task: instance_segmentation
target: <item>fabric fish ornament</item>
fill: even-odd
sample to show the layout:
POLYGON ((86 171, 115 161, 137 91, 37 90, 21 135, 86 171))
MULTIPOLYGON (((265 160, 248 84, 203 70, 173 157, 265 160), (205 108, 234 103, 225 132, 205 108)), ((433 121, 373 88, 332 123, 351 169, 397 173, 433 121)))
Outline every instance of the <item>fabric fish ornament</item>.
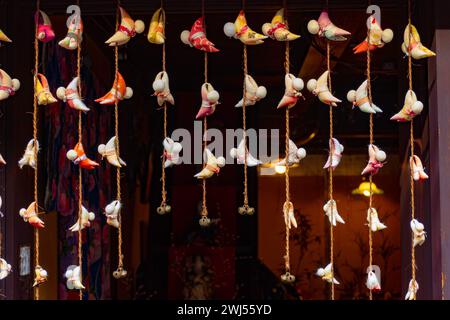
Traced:
POLYGON ((336 107, 338 102, 339 103, 342 101, 333 96, 329 89, 328 84, 328 78, 329 72, 325 71, 318 79, 310 79, 307 83, 307 89, 316 96, 317 96, 322 103, 336 107))
POLYGON ((371 113, 373 114, 378 112, 382 112, 383 111, 372 102, 369 101, 367 87, 367 80, 365 80, 358 88, 355 92, 355 90, 350 90, 347 94, 347 100, 353 104, 353 108, 357 107, 362 111, 366 113, 371 113))
POLYGON ((34 139, 30 139, 26 147, 25 151, 22 157, 19 161, 18 164, 21 170, 26 164, 34 169, 36 169, 36 163, 37 163, 35 155, 39 150, 39 143, 36 139, 36 145, 34 139))
POLYGON ((417 97, 413 90, 408 90, 408 91, 405 96, 404 103, 404 104, 401 110, 396 114, 390 118, 390 120, 394 120, 400 122, 404 122, 412 120, 413 118, 421 113, 424 107, 423 103, 422 102, 417 100, 417 97))
POLYGON ((195 22, 192 27, 190 31, 186 30, 183 31, 180 36, 181 41, 185 44, 205 52, 212 53, 221 51, 215 47, 214 43, 207 39, 204 26, 204 17, 199 17, 195 22))
POLYGON ((116 152, 116 136, 114 136, 105 144, 100 144, 98 147, 98 152, 102 157, 103 158, 101 159, 106 158, 109 163, 114 166, 119 168, 123 166, 126 166, 126 163, 119 157, 118 156, 116 152))
POLYGON ((265 23, 262 27, 262 31, 265 36, 269 37, 278 41, 291 41, 300 38, 300 35, 295 34, 289 31, 288 27, 284 18, 284 8, 278 10, 270 23, 265 23))
POLYGON ((196 116, 196 119, 201 119, 214 113, 217 105, 219 104, 219 100, 220 96, 218 92, 219 91, 214 90, 213 86, 209 83, 204 83, 201 88, 201 92, 202 102, 201 106, 196 116))
POLYGON ((7 99, 9 97, 14 95, 20 88, 20 81, 17 79, 11 79, 11 78, 4 70, 0 69, 0 101, 3 100, 7 99))
POLYGON ((411 55, 412 58, 417 60, 425 58, 437 56, 434 52, 425 47, 421 42, 420 36, 415 26, 411 24, 411 26, 409 24, 405 27, 404 34, 404 40, 401 46, 402 51, 406 56, 411 55), (411 27, 411 31, 410 28, 411 27))
POLYGON ((66 157, 76 165, 80 165, 79 166, 84 169, 91 170, 100 165, 98 163, 88 158, 85 153, 82 143, 77 143, 74 148, 74 149, 69 150, 66 155, 66 157))
POLYGON ((329 139, 329 150, 330 150, 328 158, 326 163, 323 168, 323 169, 327 169, 331 167, 334 170, 339 164, 341 160, 343 151, 344 151, 344 146, 335 138, 331 138, 333 139, 329 139))
POLYGON ((285 90, 284 94, 277 107, 277 109, 286 107, 291 108, 295 106, 298 100, 302 95, 300 91, 304 89, 304 83, 302 79, 294 76, 290 73, 285 75, 285 90))
POLYGON ((151 20, 148 33, 147 38, 150 43, 159 44, 163 44, 165 41, 165 12, 163 8, 158 8, 154 13, 151 19, 151 20))
POLYGON ((174 142, 171 138, 167 137, 163 140, 164 153, 163 156, 165 160, 164 163, 164 167, 167 168, 172 166, 181 164, 181 159, 179 155, 179 154, 182 150, 182 145, 178 142, 174 142))
POLYGON ((27 209, 24 208, 20 209, 19 213, 20 217, 22 217, 25 222, 27 222, 35 228, 43 228, 45 227, 45 223, 38 217, 38 213, 36 210, 36 204, 37 203, 33 202, 27 207, 27 209))
POLYGON ((107 219, 107 224, 115 228, 119 228, 119 221, 118 219, 122 206, 121 202, 118 200, 114 200, 105 207, 105 215, 107 219))
POLYGON ((392 41, 394 35, 392 29, 382 29, 380 25, 373 14, 367 20, 368 31, 368 35, 363 42, 353 48, 354 54, 363 53, 367 52, 368 48, 371 52, 372 51, 378 48, 382 48, 386 44, 392 41))
POLYGON ((94 221, 96 215, 92 212, 90 212, 83 206, 82 205, 81 221, 79 217, 76 222, 69 228, 69 231, 74 232, 85 229, 86 227, 90 227, 91 225, 91 221, 94 221))
POLYGON ((211 177, 216 173, 217 175, 220 171, 220 167, 221 168, 225 166, 225 159, 224 157, 220 157, 216 158, 208 148, 204 148, 204 155, 206 162, 206 163, 202 170, 194 176, 195 178, 200 179, 206 179, 211 177))
POLYGON ((121 7, 119 7, 121 16, 121 20, 119 28, 111 38, 104 42, 110 46, 120 46, 130 42, 128 41, 138 33, 139 34, 143 32, 145 28, 145 24, 142 20, 138 20, 134 21, 125 10, 121 7))
MULTIPOLYGON (((245 102, 246 107, 255 105, 256 103, 257 102, 266 97, 267 93, 267 89, 263 86, 258 86, 255 80, 251 76, 247 74, 244 81, 245 89, 246 92, 245 97, 246 97, 245 102)), ((244 99, 242 99, 234 106, 237 107, 242 107, 243 105, 243 101, 244 99)))
POLYGON ((168 104, 174 105, 174 98, 170 91, 169 84, 169 78, 167 72, 163 71, 162 71, 157 74, 157 75, 152 85, 153 91, 154 89, 154 93, 153 95, 157 97, 157 101, 159 106, 163 106, 165 102, 170 103, 168 104))
POLYGON ((325 38, 332 41, 344 41, 348 39, 346 37, 351 35, 351 33, 345 30, 338 27, 332 23, 330 19, 327 11, 322 11, 318 19, 319 20, 310 20, 308 23, 307 28, 310 33, 314 35, 325 38))
POLYGON ((103 105, 115 105, 115 101, 121 101, 125 99, 130 99, 133 95, 133 91, 131 87, 127 87, 124 79, 120 72, 117 72, 115 82, 114 80, 113 86, 109 92, 102 97, 95 100, 97 102, 103 105))
POLYGON ((232 148, 230 151, 230 155, 232 158, 237 160, 237 164, 242 164, 246 163, 248 167, 253 167, 261 164, 261 161, 260 161, 251 155, 245 144, 245 140, 243 139, 242 139, 239 144, 237 148, 232 148))
POLYGON ((55 38, 55 34, 52 28, 52 25, 50 19, 47 14, 43 11, 41 10, 37 10, 35 14, 35 22, 37 26, 37 36, 38 40, 44 43, 51 41, 55 38))
POLYGON ((369 144, 368 149, 369 158, 368 163, 361 173, 361 175, 373 175, 377 174, 384 164, 386 159, 386 153, 373 144, 369 144))
POLYGON ((38 73, 36 78, 35 81, 35 95, 38 101, 38 105, 46 105, 51 104, 57 102, 57 99, 51 94, 47 78, 42 74, 38 73))
POLYGON ((424 168, 422 162, 418 156, 414 155, 410 157, 410 167, 413 173, 413 179, 416 181, 425 180, 429 178, 427 174, 425 173, 424 168))
POLYGON ((78 86, 79 78, 75 77, 69 84, 66 88, 62 87, 58 87, 56 94, 59 99, 68 104, 70 108, 81 111, 86 112, 90 110, 84 103, 80 97, 78 90, 78 86))
POLYGON ((66 37, 57 43, 62 47, 69 50, 75 50, 81 45, 83 32, 83 25, 81 17, 81 14, 73 13, 75 14, 71 15, 68 27, 68 31, 66 37))
POLYGON ((81 273, 80 266, 72 265, 70 265, 67 269, 65 273, 65 277, 67 280, 66 285, 69 290, 81 290, 85 289, 85 288, 82 283, 81 273))
POLYGON ((261 44, 265 41, 262 40, 269 38, 266 36, 258 33, 254 31, 248 26, 244 11, 242 9, 234 23, 229 22, 224 25, 224 32, 228 37, 238 39, 243 43, 247 45, 256 45, 261 44))

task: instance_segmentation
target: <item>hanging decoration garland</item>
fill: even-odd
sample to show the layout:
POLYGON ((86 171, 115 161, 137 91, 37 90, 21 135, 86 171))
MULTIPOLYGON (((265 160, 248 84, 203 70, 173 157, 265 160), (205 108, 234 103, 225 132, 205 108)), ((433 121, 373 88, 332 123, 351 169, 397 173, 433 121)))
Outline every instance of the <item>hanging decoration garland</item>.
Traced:
POLYGON ((115 29, 117 30, 115 34, 105 42, 114 48, 114 73, 115 77, 112 89, 104 96, 95 100, 97 102, 104 105, 114 105, 114 129, 115 135, 105 144, 98 145, 98 151, 102 158, 106 158, 109 163, 116 167, 116 199, 109 203, 105 208, 105 215, 107 219, 107 223, 118 230, 118 248, 117 255, 118 267, 113 273, 113 277, 117 279, 126 278, 127 272, 124 268, 124 264, 122 228, 122 219, 121 168, 127 164, 120 158, 119 121, 119 102, 125 99, 130 99, 133 95, 133 90, 126 86, 126 82, 119 71, 118 52, 118 47, 126 43, 138 33, 142 33, 144 29, 144 23, 140 20, 134 21, 124 9, 120 5, 120 0, 117 1, 115 29))
POLYGON ((242 215, 253 215, 255 210, 253 207, 249 206, 248 195, 248 167, 253 167, 262 163, 259 160, 251 155, 247 147, 247 132, 246 121, 247 115, 246 110, 247 106, 252 106, 267 95, 267 89, 263 86, 258 86, 255 80, 248 73, 247 45, 253 45, 262 44, 267 37, 256 33, 249 28, 245 16, 245 0, 242 0, 242 9, 238 17, 234 23, 229 22, 224 25, 224 33, 229 37, 238 38, 243 44, 243 70, 244 74, 243 89, 243 98, 234 106, 242 109, 242 115, 243 137, 237 148, 230 149, 230 156, 238 161, 236 163, 244 165, 244 195, 243 206, 238 208, 238 213, 242 215), (256 38, 260 40, 255 41, 256 38))
POLYGON ((420 158, 415 154, 414 143, 414 117, 420 114, 423 109, 423 103, 418 101, 413 89, 412 59, 421 59, 435 56, 436 54, 422 45, 417 29, 412 24, 411 0, 408 0, 408 23, 404 32, 404 40, 401 47, 403 52, 408 56, 408 83, 409 89, 405 97, 404 105, 400 111, 390 119, 401 122, 410 121, 410 135, 409 139, 410 147, 410 156, 409 160, 410 168, 410 195, 411 219, 410 226, 412 231, 411 238, 411 265, 412 273, 405 299, 406 300, 416 300, 419 287, 416 277, 415 247, 421 245, 425 242, 426 236, 424 225, 416 219, 415 212, 415 200, 414 202, 415 181, 422 181, 428 179, 428 175, 425 172, 420 158))
POLYGON ((153 14, 147 38, 150 43, 158 44, 162 44, 162 71, 157 74, 153 83, 154 94, 157 98, 158 105, 163 108, 163 149, 164 147, 163 154, 161 157, 162 174, 161 179, 161 197, 162 199, 160 205, 157 209, 157 214, 165 214, 171 212, 171 207, 167 202, 166 179, 166 169, 174 165, 181 164, 179 154, 182 149, 182 145, 168 137, 167 126, 167 103, 174 105, 175 103, 173 96, 170 91, 168 74, 166 70, 166 55, 165 32, 165 12, 163 6, 163 1, 161 1, 161 7, 153 14))
POLYGON ((208 40, 206 35, 205 14, 205 0, 202 0, 202 17, 196 20, 190 31, 186 30, 182 32, 180 37, 182 42, 204 52, 204 83, 201 88, 201 95, 202 101, 201 106, 196 116, 196 119, 203 119, 203 169, 193 177, 202 180, 202 200, 201 217, 199 221, 200 226, 208 227, 212 221, 208 217, 207 201, 206 199, 207 191, 206 180, 214 175, 219 173, 221 168, 225 166, 225 159, 222 157, 217 157, 207 148, 207 117, 213 114, 219 102, 220 95, 208 81, 208 53, 213 53, 219 51, 212 42, 208 40))
POLYGON ((383 111, 374 104, 372 99, 371 78, 371 52, 387 43, 391 42, 393 38, 393 33, 391 29, 382 30, 380 25, 375 16, 371 15, 367 20, 367 35, 365 40, 355 48, 354 53, 366 53, 366 74, 367 78, 359 87, 356 91, 352 90, 348 92, 347 97, 348 101, 352 103, 354 107, 358 107, 362 112, 369 113, 369 145, 368 150, 369 158, 368 163, 362 172, 363 177, 369 175, 369 207, 367 213, 368 232, 369 254, 369 265, 367 269, 367 275, 366 286, 369 290, 369 299, 373 300, 373 291, 381 291, 381 274, 376 274, 373 264, 373 234, 371 233, 388 228, 379 219, 377 210, 373 206, 373 189, 372 191, 373 176, 378 173, 385 163, 386 157, 386 153, 374 144, 373 125, 373 117, 375 113, 380 113, 383 111))
POLYGON ((317 35, 321 38, 325 38, 326 44, 326 58, 327 70, 317 79, 312 79, 308 81, 307 86, 308 90, 318 97, 321 102, 329 106, 329 155, 326 163, 323 168, 328 170, 328 195, 329 199, 323 208, 325 214, 328 218, 330 225, 330 248, 329 254, 330 262, 324 267, 319 268, 316 274, 325 281, 331 284, 330 288, 331 294, 331 300, 335 300, 335 285, 340 283, 335 279, 334 266, 334 228, 338 222, 344 224, 344 221, 338 212, 336 202, 333 197, 333 171, 339 165, 344 147, 334 136, 333 131, 333 107, 337 107, 337 103, 342 101, 332 95, 332 90, 330 56, 331 56, 331 41, 345 41, 350 34, 349 32, 334 25, 329 18, 328 13, 328 0, 327 2, 327 10, 322 12, 318 20, 311 20, 308 24, 308 30, 312 35, 317 35))

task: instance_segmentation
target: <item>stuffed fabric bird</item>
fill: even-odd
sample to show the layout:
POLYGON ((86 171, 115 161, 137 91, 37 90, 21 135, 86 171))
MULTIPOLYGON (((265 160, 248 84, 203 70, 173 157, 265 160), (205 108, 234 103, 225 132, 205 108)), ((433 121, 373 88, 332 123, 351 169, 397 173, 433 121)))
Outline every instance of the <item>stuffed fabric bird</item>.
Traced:
POLYGON ((307 89, 316 96, 317 96, 322 103, 336 107, 338 103, 342 101, 333 96, 328 87, 328 78, 329 72, 325 71, 318 79, 310 79, 307 83, 307 89))
POLYGON ((126 166, 126 163, 117 155, 116 148, 116 137, 114 136, 105 144, 100 144, 98 147, 98 152, 102 157, 103 158, 101 159, 106 158, 109 163, 114 166, 119 168, 123 166, 126 166))
POLYGON ((58 44, 62 47, 69 50, 74 50, 78 48, 78 46, 80 46, 82 41, 83 27, 82 19, 80 14, 73 14, 70 19, 71 19, 69 23, 68 30, 66 37, 60 41, 59 42, 58 44))
POLYGON ((256 45, 261 44, 265 41, 262 40, 269 38, 266 36, 258 33, 254 31, 248 26, 244 11, 242 9, 234 23, 229 22, 224 25, 224 32, 229 38, 233 37, 240 40, 243 43, 247 45, 256 45))
POLYGON ((364 41, 359 44, 360 45, 355 46, 353 50, 354 54, 363 53, 367 52, 368 48, 371 52, 372 51, 378 48, 382 48, 386 44, 392 41, 394 35, 392 29, 382 29, 380 25, 376 19, 372 14, 367 21, 367 26, 370 26, 368 30, 369 34, 364 41))
POLYGON ((69 290, 80 290, 85 289, 85 288, 82 283, 81 273, 80 266, 72 265, 70 265, 67 269, 65 273, 65 276, 67 279, 66 285, 69 290))
POLYGON ((167 72, 163 71, 162 71, 157 74, 157 75, 152 85, 154 91, 153 95, 157 97, 157 101, 159 106, 163 106, 165 102, 170 103, 168 104, 174 105, 174 99, 170 91, 169 84, 169 78, 167 72))
POLYGON ((405 296, 405 300, 416 300, 417 291, 419 290, 419 286, 418 282, 412 279, 411 279, 409 283, 407 294, 405 296))
MULTIPOLYGON (((295 143, 291 140, 289 140, 288 153, 288 161, 287 165, 290 166, 297 164, 303 159, 306 157, 306 150, 303 148, 298 148, 295 143)), ((286 164, 286 158, 284 158, 275 165, 281 166, 285 166, 286 164)))
POLYGON ((38 264, 35 268, 35 276, 34 280, 33 287, 37 287, 42 284, 46 282, 48 278, 48 273, 44 268, 39 265, 38 264))
POLYGON ((329 283, 333 283, 337 285, 341 284, 333 277, 332 267, 332 263, 330 263, 324 268, 319 268, 316 273, 316 275, 322 278, 322 280, 323 280, 329 283))
POLYGON ((373 233, 374 232, 379 231, 387 228, 388 227, 384 224, 380 222, 377 211, 375 208, 369 208, 367 212, 367 220, 369 227, 373 233))
POLYGON ((165 41, 165 12, 163 8, 158 8, 155 12, 152 17, 151 20, 148 33, 147 38, 150 43, 159 44, 163 44, 165 41))
POLYGON ((342 224, 345 224, 345 222, 339 214, 337 208, 337 206, 335 200, 331 199, 324 205, 323 209, 330 222, 333 226, 336 226, 338 222, 342 224))
POLYGON ((88 158, 85 153, 82 143, 77 143, 74 148, 74 149, 69 150, 66 155, 66 157, 76 165, 78 165, 82 168, 84 169, 91 170, 100 165, 96 162, 88 158))
POLYGON ((35 155, 39 150, 39 143, 36 139, 36 144, 34 143, 35 141, 34 139, 30 139, 26 147, 25 151, 22 157, 19 161, 18 164, 21 169, 26 165, 30 166, 34 169, 36 169, 36 163, 37 163, 35 155))
POLYGON ((27 209, 24 208, 20 209, 19 213, 20 217, 22 217, 24 221, 29 223, 31 225, 36 228, 44 228, 45 225, 43 221, 38 217, 38 213, 36 211, 36 204, 37 203, 33 202, 27 207, 27 209))
POLYGON ((371 270, 368 273, 367 279, 366 282, 366 286, 369 290, 374 291, 376 292, 381 290, 381 287, 380 282, 377 277, 375 273, 371 270))
POLYGON ((20 81, 17 79, 11 79, 11 77, 4 70, 0 69, 0 101, 8 98, 13 95, 19 90, 20 86, 20 81))
POLYGON ((37 25, 37 36, 38 40, 44 43, 46 43, 54 39, 55 38, 55 34, 52 28, 52 25, 50 19, 47 14, 43 11, 42 10, 38 10, 35 14, 35 22, 37 25))
POLYGON ((278 41, 291 41, 300 38, 300 35, 295 34, 289 31, 284 18, 284 9, 279 9, 275 15, 270 23, 266 23, 262 26, 262 30, 264 35, 278 41))
POLYGON ((304 83, 302 79, 296 77, 289 73, 285 75, 285 90, 284 94, 277 107, 277 109, 286 107, 291 108, 295 106, 299 98, 303 96, 300 91, 304 89, 304 83))
POLYGON ((414 155, 410 157, 410 168, 412 169, 413 175, 413 179, 416 181, 425 180, 429 178, 427 174, 425 173, 424 168, 422 162, 418 156, 414 155))
POLYGON ((80 111, 87 112, 90 110, 84 103, 81 99, 78 90, 78 86, 79 78, 75 77, 69 84, 66 88, 62 87, 58 87, 56 94, 59 99, 68 104, 70 108, 80 111))
POLYGON ((334 170, 339 164, 341 160, 343 151, 344 151, 344 146, 335 138, 331 138, 333 139, 329 139, 329 150, 330 150, 328 158, 326 163, 323 168, 323 169, 327 169, 331 167, 334 170))
POLYGON ((119 228, 119 221, 118 219, 122 206, 121 202, 118 200, 114 200, 105 207, 105 215, 107 218, 107 224, 115 228, 119 228))
POLYGON ((171 138, 167 137, 163 140, 164 154, 164 160, 165 158, 164 167, 166 168, 170 167, 174 165, 178 165, 181 164, 181 159, 179 155, 179 154, 182 150, 182 144, 178 142, 174 142, 171 138))
POLYGON ((310 33, 314 35, 318 35, 319 37, 323 37, 329 40, 334 41, 344 41, 348 39, 346 37, 351 35, 351 33, 334 25, 331 21, 329 17, 328 12, 322 10, 322 12, 317 20, 310 20, 308 23, 307 28, 310 33))
POLYGON ((368 163, 361 173, 361 175, 374 175, 378 173, 379 171, 383 166, 386 159, 386 153, 373 144, 369 144, 368 148, 368 152, 369 158, 368 163))
POLYGON ((285 202, 283 206, 283 209, 285 224, 290 230, 292 227, 297 228, 297 222, 295 218, 294 211, 294 207, 292 203, 293 202, 285 202))
POLYGON ((404 104, 402 108, 398 113, 393 116, 392 116, 390 120, 394 120, 400 122, 404 122, 412 120, 415 116, 419 115, 422 111, 424 106, 422 102, 417 100, 417 97, 413 90, 408 90, 408 91, 405 96, 404 104))
POLYGON ((220 171, 220 167, 221 168, 225 166, 225 158, 221 157, 216 158, 208 148, 205 148, 204 153, 204 155, 206 159, 206 164, 202 170, 194 176, 195 178, 200 179, 206 179, 211 177, 216 173, 217 175, 220 171))
POLYGON ((76 222, 69 229, 69 231, 74 232, 85 229, 86 227, 90 227, 91 225, 91 220, 92 222, 95 218, 95 214, 92 212, 90 212, 83 206, 82 205, 81 221, 79 217, 76 222))
POLYGON ((201 88, 201 92, 202 102, 201 106, 196 116, 196 119, 201 119, 214 113, 217 105, 219 104, 219 100, 220 96, 218 92, 213 87, 210 83, 204 83, 201 88))
POLYGON ((115 80, 111 89, 107 94, 102 97, 95 100, 95 102, 98 102, 103 105, 114 105, 116 101, 118 102, 125 99, 129 99, 133 96, 133 92, 132 88, 126 86, 126 82, 120 72, 117 72, 115 80))
POLYGON ((121 20, 119 28, 112 37, 104 42, 110 46, 120 46, 125 44, 129 42, 131 38, 135 36, 137 33, 141 33, 145 30, 145 25, 142 20, 138 20, 134 21, 126 11, 121 7, 119 7, 121 16, 121 20))
POLYGON ((212 53, 219 51, 211 41, 207 39, 204 24, 204 17, 199 17, 194 23, 190 31, 186 30, 183 31, 180 36, 181 41, 185 44, 205 52, 212 53))
POLYGON ((421 42, 420 36, 415 26, 411 24, 410 26, 409 24, 405 27, 404 34, 404 40, 401 46, 402 52, 406 54, 407 56, 411 54, 412 58, 417 60, 425 58, 437 56, 434 52, 425 47, 421 42), (410 29, 411 26, 411 31, 410 29))
POLYGON ((426 238, 426 233, 424 229, 424 225, 421 223, 416 219, 412 219, 410 223, 410 226, 413 233, 413 245, 415 248, 418 244, 420 246, 425 242, 426 238))
POLYGON ((0 258, 0 280, 2 280, 6 278, 12 271, 12 266, 9 264, 8 264, 6 260, 2 258, 0 258))
POLYGON ((39 106, 40 105, 48 105, 57 102, 57 99, 51 94, 47 78, 42 74, 38 73, 36 78, 35 81, 35 95, 38 101, 39 106))
POLYGON ((366 113, 371 113, 373 114, 378 112, 382 112, 383 111, 372 102, 369 101, 367 87, 367 80, 365 80, 358 88, 355 92, 355 90, 350 90, 347 94, 347 100, 353 104, 353 107, 359 107, 360 110, 366 113))
MULTIPOLYGON (((255 80, 251 76, 247 74, 244 83, 246 91, 245 103, 246 107, 255 105, 256 103, 257 102, 266 97, 267 93, 267 89, 263 86, 258 86, 255 80)), ((243 100, 245 99, 241 99, 235 106, 236 107, 242 107, 243 105, 243 100)))
POLYGON ((237 164, 242 164, 246 163, 248 167, 253 167, 261 164, 261 161, 260 161, 251 155, 245 144, 245 140, 243 139, 242 139, 239 144, 237 148, 232 148, 230 151, 230 155, 232 158, 237 160, 237 164))
POLYGON ((1 45, 2 40, 4 42, 12 42, 12 41, 0 28, 0 47, 1 45))

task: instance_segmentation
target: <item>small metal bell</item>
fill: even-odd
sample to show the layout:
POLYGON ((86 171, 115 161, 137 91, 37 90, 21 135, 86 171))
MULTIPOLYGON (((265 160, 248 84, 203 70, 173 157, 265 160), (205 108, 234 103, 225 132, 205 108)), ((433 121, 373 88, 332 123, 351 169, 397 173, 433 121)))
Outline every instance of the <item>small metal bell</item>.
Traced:
POLYGON ((199 220, 199 222, 200 226, 204 227, 208 227, 210 225, 211 221, 207 216, 202 216, 199 220))
POLYGON ((283 283, 291 284, 291 283, 295 282, 295 276, 293 275, 289 273, 291 272, 287 272, 284 274, 280 276, 282 277, 280 277, 283 283))

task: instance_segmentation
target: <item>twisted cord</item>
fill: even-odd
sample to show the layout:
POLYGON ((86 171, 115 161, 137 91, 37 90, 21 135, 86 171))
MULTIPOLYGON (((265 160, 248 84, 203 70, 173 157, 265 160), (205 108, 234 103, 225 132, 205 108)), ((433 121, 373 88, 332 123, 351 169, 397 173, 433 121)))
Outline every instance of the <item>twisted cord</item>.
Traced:
MULTIPOLYGON (((166 205, 167 199, 166 183, 165 160, 166 160, 164 155, 163 153, 161 164, 162 171, 161 180, 161 203, 160 207, 164 207, 166 205)), ((163 109, 163 132, 164 140, 167 136, 167 104, 164 100, 163 109)), ((162 45, 162 69, 165 73, 166 71, 166 46, 165 41, 162 45)), ((160 5, 163 10, 163 4, 164 6, 163 0, 161 0, 161 4, 160 5)))
MULTIPOLYGON (((207 199, 207 192, 206 179, 202 179, 202 207, 201 216, 203 217, 207 217, 208 215, 207 204, 206 197, 207 199)), ((207 117, 206 115, 203 119, 203 133, 204 131, 203 138, 203 153, 207 146, 207 117)), ((208 54, 205 50, 204 55, 204 83, 208 83, 208 54)), ((206 34, 206 30, 205 7, 205 0, 202 0, 202 6, 201 8, 204 25, 205 32, 206 34)), ((204 165, 202 166, 206 167, 206 163, 204 160, 204 165)))
MULTIPOLYGON (((243 137, 245 150, 247 145, 246 121, 246 108, 247 100, 246 96, 247 92, 246 87, 246 80, 248 73, 248 67, 247 60, 248 62, 247 51, 247 45, 244 44, 243 49, 243 69, 244 73, 243 92, 242 114, 243 130, 243 137)), ((248 174, 247 155, 247 151, 245 151, 244 158, 244 207, 247 208, 248 206, 248 174)))

